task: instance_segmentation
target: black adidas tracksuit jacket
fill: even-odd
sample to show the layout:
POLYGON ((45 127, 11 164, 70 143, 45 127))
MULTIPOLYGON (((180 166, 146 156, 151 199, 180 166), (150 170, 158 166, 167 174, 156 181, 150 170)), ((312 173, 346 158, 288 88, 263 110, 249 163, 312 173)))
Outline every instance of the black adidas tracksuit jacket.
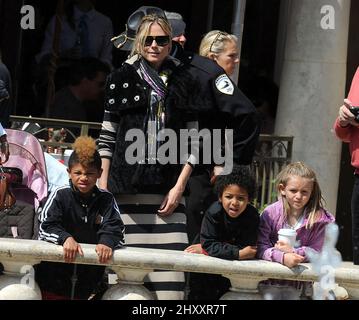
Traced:
MULTIPOLYGON (((124 240, 124 227, 117 204, 112 194, 108 192, 95 187, 89 199, 84 199, 75 188, 71 185, 58 188, 49 196, 39 217, 40 223, 39 236, 39 240, 43 240, 57 244, 62 245, 68 237, 72 236, 78 243, 103 244, 114 249, 120 248, 123 244, 124 240)), ((44 262, 36 267, 36 279, 39 285, 42 290, 54 293, 59 295, 70 296, 74 277, 74 264, 54 263, 44 262)), ((93 291, 97 284, 102 278, 104 267, 85 265, 77 265, 75 271, 77 279, 76 284, 75 297, 86 299, 93 291)))

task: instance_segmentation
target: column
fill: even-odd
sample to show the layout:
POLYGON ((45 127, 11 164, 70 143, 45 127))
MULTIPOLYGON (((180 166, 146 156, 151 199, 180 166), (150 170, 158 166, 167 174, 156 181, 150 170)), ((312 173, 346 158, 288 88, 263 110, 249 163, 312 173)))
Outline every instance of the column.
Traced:
POLYGON ((103 296, 101 300, 153 300, 155 299, 152 293, 143 286, 144 281, 143 281, 147 274, 154 270, 148 269, 134 269, 112 266, 111 269, 116 273, 117 277, 113 280, 116 284, 108 289, 103 296))
POLYGON ((219 300, 263 300, 263 296, 259 293, 258 286, 259 282, 267 279, 266 277, 254 276, 253 277, 243 276, 239 274, 223 274, 222 276, 227 278, 231 281, 231 286, 228 292, 223 295, 219 300))
POLYGON ((12 261, 2 260, 1 262, 4 268, 3 273, 0 277, 0 300, 42 300, 41 292, 39 287, 35 281, 35 274, 32 266, 40 262, 38 261, 12 261))
POLYGON ((303 161, 315 170, 329 211, 335 214, 339 177, 341 144, 332 131, 332 127, 345 94, 346 67, 350 0, 297 0, 289 2, 289 11, 286 31, 287 35, 281 80, 275 131, 278 135, 293 135, 293 161, 303 161))

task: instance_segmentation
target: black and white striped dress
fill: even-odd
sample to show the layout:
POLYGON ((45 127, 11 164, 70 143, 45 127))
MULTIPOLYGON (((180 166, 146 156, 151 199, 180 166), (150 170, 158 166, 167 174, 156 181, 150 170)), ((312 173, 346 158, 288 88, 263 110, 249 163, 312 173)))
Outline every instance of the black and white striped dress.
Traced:
MULTIPOLYGON (((156 213, 164 197, 163 195, 153 194, 138 194, 136 195, 118 195, 116 199, 119 205, 121 213, 121 217, 126 227, 125 232, 125 245, 129 247, 136 247, 175 250, 179 250, 183 251, 188 245, 188 240, 186 230, 186 219, 184 201, 183 199, 172 215, 163 218, 156 213)), ((156 271, 149 274, 145 279, 145 287, 151 291, 158 300, 184 300, 185 277, 183 272, 160 271, 156 271)))

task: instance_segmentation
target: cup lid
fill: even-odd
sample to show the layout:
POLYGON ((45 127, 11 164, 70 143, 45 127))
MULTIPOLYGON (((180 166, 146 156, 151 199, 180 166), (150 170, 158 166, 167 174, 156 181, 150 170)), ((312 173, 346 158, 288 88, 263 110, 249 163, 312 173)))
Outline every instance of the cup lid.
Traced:
POLYGON ((296 235, 296 231, 293 229, 283 228, 279 230, 278 233, 278 234, 286 236, 292 236, 296 235))

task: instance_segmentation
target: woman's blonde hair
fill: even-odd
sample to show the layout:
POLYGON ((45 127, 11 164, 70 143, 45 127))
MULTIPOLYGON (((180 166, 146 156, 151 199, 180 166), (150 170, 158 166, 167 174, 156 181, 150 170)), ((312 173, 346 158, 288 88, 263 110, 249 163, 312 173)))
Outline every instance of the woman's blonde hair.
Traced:
POLYGON ((308 221, 305 228, 311 228, 320 216, 320 209, 324 207, 324 201, 318 181, 315 172, 309 167, 302 162, 295 162, 287 165, 278 175, 276 180, 277 186, 277 192, 283 203, 284 211, 285 218, 287 218, 290 211, 290 207, 288 202, 286 198, 282 196, 281 191, 281 186, 287 186, 288 182, 291 177, 296 176, 303 178, 308 179, 313 183, 313 188, 308 202, 304 208, 308 216, 308 221))
POLYGON ((199 55, 207 57, 209 57, 210 53, 212 53, 219 54, 223 52, 225 48, 225 45, 229 42, 234 42, 237 44, 238 40, 237 36, 218 30, 213 30, 209 32, 208 32, 203 38, 200 44, 199 51, 199 55))
POLYGON ((162 28, 166 35, 168 35, 170 40, 169 43, 169 53, 171 49, 172 29, 167 19, 163 17, 157 15, 151 14, 152 15, 147 15, 143 17, 139 26, 137 30, 136 37, 133 44, 132 50, 130 55, 132 56, 136 54, 143 56, 144 55, 145 39, 149 35, 150 31, 150 27, 155 23, 156 23, 162 28))

